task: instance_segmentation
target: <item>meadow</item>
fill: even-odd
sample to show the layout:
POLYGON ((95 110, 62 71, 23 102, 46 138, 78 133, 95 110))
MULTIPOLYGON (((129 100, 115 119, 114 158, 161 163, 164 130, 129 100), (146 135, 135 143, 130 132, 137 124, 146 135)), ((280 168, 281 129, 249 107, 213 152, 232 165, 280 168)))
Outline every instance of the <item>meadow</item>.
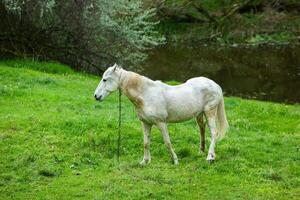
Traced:
MULTIPOLYGON (((179 166, 173 166, 160 133, 155 127, 152 133, 151 146, 152 160, 151 164, 143 167, 138 164, 143 155, 143 136, 140 123, 136 116, 133 105, 122 95, 122 129, 121 154, 119 162, 116 157, 118 126, 118 92, 114 93, 101 103, 95 101, 93 93, 101 77, 73 71, 69 67, 53 62, 38 62, 26 60, 0 61, 0 199, 119 199, 279 199, 300 199, 300 106, 250 100, 233 97, 225 97, 225 104, 230 130, 224 139, 216 144, 217 159, 212 165, 206 161, 206 154, 198 154, 199 139, 197 126, 194 120, 183 123, 169 125, 171 141, 179 158, 179 166)), ((209 132, 207 128, 206 133, 206 143, 209 144, 209 132)))

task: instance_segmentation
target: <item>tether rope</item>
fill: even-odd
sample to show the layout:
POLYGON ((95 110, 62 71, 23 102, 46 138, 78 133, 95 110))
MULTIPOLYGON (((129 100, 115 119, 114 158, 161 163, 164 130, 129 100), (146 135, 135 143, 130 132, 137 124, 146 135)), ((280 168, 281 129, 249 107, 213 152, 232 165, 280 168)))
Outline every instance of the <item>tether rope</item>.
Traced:
POLYGON ((118 120, 119 118, 118 129, 118 134, 117 149, 117 161, 119 162, 120 153, 121 139, 121 97, 122 93, 120 88, 119 90, 119 116, 118 120))

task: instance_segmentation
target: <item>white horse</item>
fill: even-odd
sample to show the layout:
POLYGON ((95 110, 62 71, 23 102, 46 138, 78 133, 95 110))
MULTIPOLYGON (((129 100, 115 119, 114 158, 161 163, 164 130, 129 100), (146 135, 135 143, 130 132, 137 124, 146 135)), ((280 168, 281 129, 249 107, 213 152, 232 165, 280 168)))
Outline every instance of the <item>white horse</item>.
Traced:
POLYGON ((144 135, 144 156, 140 164, 144 165, 151 162, 150 151, 150 134, 152 125, 156 125, 161 132, 165 143, 172 157, 174 164, 178 164, 178 159, 172 147, 167 126, 167 122, 180 122, 188 120, 195 117, 200 130, 200 151, 204 152, 205 146, 205 126, 203 116, 205 114, 211 134, 211 141, 208 153, 207 160, 212 162, 215 158, 215 145, 217 138, 223 138, 228 127, 225 111, 222 90, 218 84, 208 78, 202 77, 193 78, 180 85, 172 86, 165 84, 160 81, 153 81, 146 77, 133 72, 127 71, 116 65, 108 68, 104 73, 102 79, 95 91, 94 97, 99 101, 103 100, 110 94, 120 88, 123 94, 125 94, 134 105, 138 116, 142 124, 144 135))

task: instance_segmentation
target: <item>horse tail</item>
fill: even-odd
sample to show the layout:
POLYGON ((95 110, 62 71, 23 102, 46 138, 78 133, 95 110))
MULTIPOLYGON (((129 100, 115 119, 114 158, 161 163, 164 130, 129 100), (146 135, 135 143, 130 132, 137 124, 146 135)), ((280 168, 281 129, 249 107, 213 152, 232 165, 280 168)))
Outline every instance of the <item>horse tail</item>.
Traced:
POLYGON ((221 97, 221 101, 219 102, 217 110, 218 126, 218 137, 220 140, 224 138, 225 134, 227 131, 229 127, 225 111, 225 108, 223 94, 221 97))

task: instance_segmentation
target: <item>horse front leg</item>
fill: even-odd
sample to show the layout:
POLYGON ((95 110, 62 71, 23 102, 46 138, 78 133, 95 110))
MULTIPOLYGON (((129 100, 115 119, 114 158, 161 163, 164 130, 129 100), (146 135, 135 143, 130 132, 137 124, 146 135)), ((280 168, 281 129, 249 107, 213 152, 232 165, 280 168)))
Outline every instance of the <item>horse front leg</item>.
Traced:
POLYGON ((150 147, 150 137, 151 129, 152 125, 148 124, 149 123, 142 122, 143 131, 144 135, 144 155, 143 159, 140 163, 141 165, 145 165, 151 162, 150 147))
POLYGON ((164 142, 168 149, 168 150, 172 157, 174 164, 177 165, 179 164, 178 161, 177 155, 176 154, 172 147, 172 146, 169 135, 167 127, 167 124, 162 122, 158 123, 157 122, 157 126, 158 128, 161 132, 163 136, 164 142))

